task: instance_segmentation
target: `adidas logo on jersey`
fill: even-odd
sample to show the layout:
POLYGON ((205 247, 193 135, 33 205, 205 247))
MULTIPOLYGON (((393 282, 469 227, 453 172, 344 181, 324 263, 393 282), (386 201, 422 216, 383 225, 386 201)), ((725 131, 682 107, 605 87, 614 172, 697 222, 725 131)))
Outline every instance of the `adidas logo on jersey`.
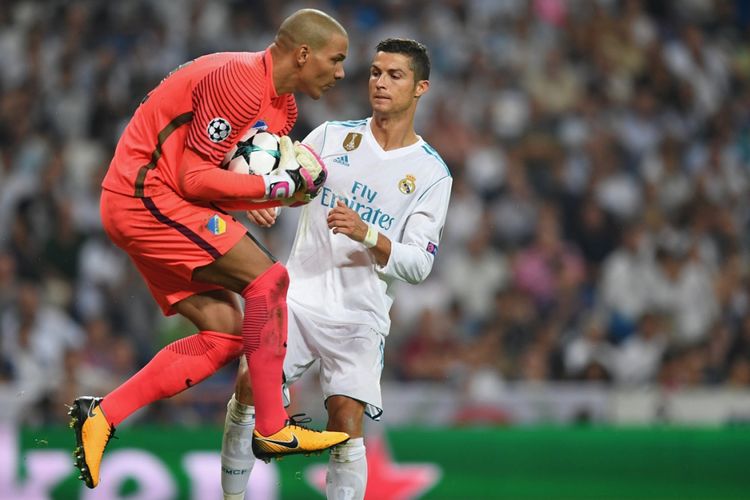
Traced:
POLYGON ((350 166, 349 162, 348 155, 343 155, 333 159, 333 162, 339 164, 343 166, 350 166))

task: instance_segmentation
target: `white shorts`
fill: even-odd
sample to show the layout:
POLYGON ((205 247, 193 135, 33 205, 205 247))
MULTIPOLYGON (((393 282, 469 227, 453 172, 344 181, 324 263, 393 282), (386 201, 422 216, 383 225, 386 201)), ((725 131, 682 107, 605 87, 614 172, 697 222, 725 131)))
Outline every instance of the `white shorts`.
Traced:
POLYGON ((385 336, 366 325, 329 323, 312 318, 301 308, 288 302, 288 330, 287 351, 284 363, 285 387, 284 393, 285 405, 289 404, 288 391, 286 387, 300 378, 303 374, 316 360, 320 360, 320 384, 325 400, 334 395, 343 395, 365 403, 365 414, 377 421, 383 413, 380 383, 384 359, 384 346, 385 336))

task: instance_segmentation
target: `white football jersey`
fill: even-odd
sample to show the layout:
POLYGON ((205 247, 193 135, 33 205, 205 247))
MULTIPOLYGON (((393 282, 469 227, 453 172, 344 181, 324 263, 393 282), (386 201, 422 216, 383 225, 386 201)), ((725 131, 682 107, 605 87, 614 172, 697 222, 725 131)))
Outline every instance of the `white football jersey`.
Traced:
POLYGON ((328 322, 365 324, 386 335, 390 326, 389 311, 393 301, 392 282, 397 279, 417 284, 428 276, 437 253, 448 206, 452 180, 449 170, 436 151, 421 138, 411 146, 389 151, 384 151, 373 137, 369 118, 364 120, 323 123, 303 140, 316 150, 325 162, 329 172, 328 179, 318 196, 302 209, 295 239, 287 265, 290 276, 289 302, 328 322), (362 244, 342 234, 335 234, 327 227, 327 214, 341 199, 365 221, 391 240, 392 250, 387 266, 379 266, 370 251, 362 244))

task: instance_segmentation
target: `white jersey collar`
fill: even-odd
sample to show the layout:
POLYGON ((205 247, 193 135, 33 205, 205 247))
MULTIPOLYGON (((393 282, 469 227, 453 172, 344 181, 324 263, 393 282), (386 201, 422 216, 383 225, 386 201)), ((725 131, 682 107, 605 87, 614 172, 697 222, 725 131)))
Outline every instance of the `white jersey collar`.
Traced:
POLYGON ((365 134, 364 132, 365 139, 378 157, 385 159, 391 159, 406 155, 423 147, 425 143, 421 136, 418 135, 418 141, 412 145, 392 150, 387 151, 383 149, 375 138, 372 132, 371 123, 372 117, 368 117, 366 120, 365 134))

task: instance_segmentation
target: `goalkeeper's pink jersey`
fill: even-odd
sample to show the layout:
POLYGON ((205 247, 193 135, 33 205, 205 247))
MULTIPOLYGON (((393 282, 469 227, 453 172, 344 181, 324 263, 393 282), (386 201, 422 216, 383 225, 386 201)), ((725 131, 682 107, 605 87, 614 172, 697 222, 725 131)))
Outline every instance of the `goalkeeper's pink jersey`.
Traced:
POLYGON ((263 52, 219 53, 203 56, 183 65, 168 76, 146 96, 121 136, 108 171, 102 185, 104 189, 134 197, 151 197, 171 190, 188 199, 214 200, 219 199, 233 200, 263 197, 265 187, 262 179, 256 176, 243 175, 216 168, 231 147, 247 129, 259 120, 265 121, 270 131, 283 135, 290 131, 297 119, 297 107, 293 94, 277 95, 274 85, 270 49, 263 52))

